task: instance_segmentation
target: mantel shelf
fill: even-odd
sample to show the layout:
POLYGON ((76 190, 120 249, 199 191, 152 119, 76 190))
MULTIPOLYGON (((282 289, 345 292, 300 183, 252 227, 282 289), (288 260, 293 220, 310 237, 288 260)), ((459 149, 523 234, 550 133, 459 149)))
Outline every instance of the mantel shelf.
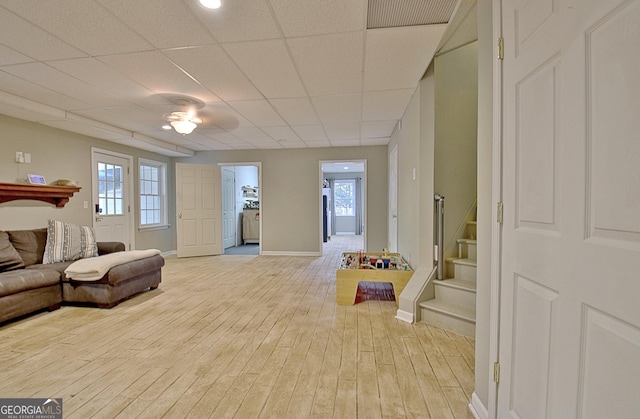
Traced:
POLYGON ((78 187, 47 185, 17 184, 14 183, 0 183, 0 203, 16 200, 38 200, 52 204, 60 208, 64 207, 72 196, 82 188, 78 187))

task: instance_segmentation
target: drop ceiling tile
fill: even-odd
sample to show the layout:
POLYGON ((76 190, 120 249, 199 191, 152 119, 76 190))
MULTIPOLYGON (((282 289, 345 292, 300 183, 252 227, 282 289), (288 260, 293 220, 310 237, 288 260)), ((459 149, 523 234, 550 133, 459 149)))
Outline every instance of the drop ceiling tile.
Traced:
POLYGON ((112 95, 107 91, 91 86, 58 70, 40 62, 9 66, 3 68, 4 71, 41 87, 55 91, 63 95, 69 92, 73 92, 74 98, 95 106, 110 106, 122 103, 122 101, 112 95))
POLYGON ((364 87, 365 91, 400 89, 407 88, 414 88, 422 77, 435 53, 440 39, 447 25, 430 25, 377 29, 367 31, 364 87))
POLYGON ((211 44, 216 42, 212 35, 208 32, 185 2, 172 0, 137 1, 125 0, 97 0, 106 8, 158 49, 211 44))
POLYGON ((305 141, 306 144, 308 148, 321 148, 330 147, 331 143, 327 140, 323 140, 325 141, 305 141))
POLYGON ((286 126, 280 126, 278 127, 268 127, 262 128, 270 137, 279 142, 284 142, 288 141, 293 142, 297 142, 302 141, 297 135, 290 127, 286 126))
POLYGON ((308 93, 312 96, 326 95, 344 93, 352 93, 361 91, 362 83, 364 36, 364 31, 317 36, 287 39, 290 50, 308 93))
MULTIPOLYGON (((87 54, 74 47, 31 23, 5 10, 0 9, 0 39, 4 45, 10 48, 34 59, 41 60, 74 58, 87 56, 87 54)), ((2 2, 1 5, 6 5, 10 2, 2 2)))
POLYGON ((219 45, 208 45, 200 47, 174 49, 163 51, 166 56, 200 83, 225 101, 261 99, 262 95, 219 45))
POLYGON ((328 142, 328 139, 323 127, 320 125, 308 125, 304 126, 293 126, 291 127, 296 133, 305 143, 314 142, 328 142))
POLYGON ((269 142, 274 140, 265 133, 265 132, 260 129, 256 127, 241 127, 233 130, 233 134, 237 136, 242 139, 252 143, 259 141, 269 142))
POLYGON ((340 123, 327 123, 323 124, 326 133, 329 139, 333 144, 335 140, 360 139, 360 124, 357 122, 342 122, 340 123))
POLYGON ((201 21, 219 42, 232 42, 279 38, 280 34, 266 0, 223 0, 223 6, 215 10, 208 10, 201 7, 197 1, 189 1, 191 7, 201 21))
POLYGON ((270 99, 269 101, 276 110, 289 125, 308 125, 317 124, 319 121, 314 108, 309 98, 288 98, 284 99, 270 99))
POLYGON ((3 6, 43 29, 50 34, 66 42, 76 48, 92 56, 108 54, 117 54, 138 51, 151 50, 153 46, 110 12, 92 0, 58 0, 56 1, 40 1, 35 8, 32 1, 14 1, 2 2, 3 6))
POLYGON ((335 147, 349 147, 360 146, 361 144, 359 139, 339 139, 333 140, 332 138, 331 143, 331 145, 335 147))
POLYGON ((402 90, 393 90, 377 92, 365 92, 363 95, 363 100, 362 121, 387 121, 401 118, 415 90, 416 89, 404 89, 402 90))
POLYGON ((365 29, 366 24, 365 20, 367 0, 352 0, 348 1, 340 0, 276 0, 271 2, 272 6, 285 36, 289 37, 340 32, 358 31, 365 29))
POLYGON ((50 62, 49 65, 70 76, 98 89, 106 91, 123 102, 151 96, 154 93, 124 76, 102 62, 94 58, 80 58, 55 61, 50 62))
POLYGON ((320 119, 323 123, 336 122, 360 121, 362 112, 362 94, 350 94, 314 97, 313 96, 312 100, 320 119))
POLYGON ((223 44, 224 48, 235 62, 253 82, 266 98, 280 98, 305 97, 306 93, 283 41, 277 40, 223 44))
POLYGON ((285 123, 271 106, 267 100, 253 100, 251 101, 238 101, 228 102, 229 105, 251 122, 258 127, 268 127, 285 125, 285 123))
POLYGON ((1 90, 33 101, 59 109, 82 109, 91 106, 86 102, 81 101, 68 95, 59 93, 48 88, 26 80, 24 80, 6 72, 0 71, 0 82, 1 90))
POLYGON ((150 129, 159 129, 165 122, 161 115, 156 114, 134 105, 129 106, 104 108, 94 108, 74 111, 74 113, 85 117, 133 131, 141 132, 145 132, 150 129))
POLYGON ((307 148, 307 146, 304 142, 300 141, 286 141, 281 144, 286 148, 290 149, 301 148, 307 148))
POLYGON ((369 138, 390 137, 397 123, 397 120, 393 120, 389 121, 368 121, 362 122, 361 135, 362 139, 369 138))
POLYGON ((388 145, 390 141, 390 137, 383 137, 379 138, 363 138, 361 141, 361 145, 364 146, 373 146, 384 145, 388 145))
POLYGON ((19 64, 31 62, 35 61, 35 60, 15 50, 4 45, 0 44, 0 67, 6 65, 19 64))
POLYGON ((111 67, 118 72, 157 94, 178 94, 192 96, 204 102, 218 102, 220 99, 188 76, 163 54, 157 51, 151 51, 98 57, 98 59, 111 67))

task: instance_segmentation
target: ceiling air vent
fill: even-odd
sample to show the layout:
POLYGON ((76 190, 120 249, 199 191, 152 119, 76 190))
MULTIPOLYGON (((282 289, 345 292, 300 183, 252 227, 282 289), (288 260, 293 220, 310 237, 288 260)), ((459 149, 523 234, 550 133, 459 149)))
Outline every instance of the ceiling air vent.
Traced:
POLYGON ((368 0, 368 6, 367 29, 435 24, 439 24, 448 22, 456 6, 457 0, 368 0))

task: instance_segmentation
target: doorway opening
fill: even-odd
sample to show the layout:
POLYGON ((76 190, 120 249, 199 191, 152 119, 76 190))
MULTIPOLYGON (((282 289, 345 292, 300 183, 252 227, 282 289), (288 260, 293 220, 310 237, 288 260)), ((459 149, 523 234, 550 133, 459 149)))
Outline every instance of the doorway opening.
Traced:
POLYGON ((336 245, 345 246, 343 250, 365 250, 366 222, 366 160, 359 160, 337 161, 320 161, 320 168, 321 201, 320 210, 321 242, 323 253, 327 247, 336 245))
POLYGON ((262 219, 260 210, 261 204, 261 194, 260 190, 261 180, 261 163, 221 163, 223 188, 222 198, 223 214, 223 239, 224 255, 261 255, 262 219))

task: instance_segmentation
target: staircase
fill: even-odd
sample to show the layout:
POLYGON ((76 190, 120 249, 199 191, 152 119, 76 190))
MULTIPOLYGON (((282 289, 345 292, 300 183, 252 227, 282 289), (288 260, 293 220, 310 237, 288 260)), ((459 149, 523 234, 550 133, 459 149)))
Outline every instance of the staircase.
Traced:
POLYGON ((420 303, 421 318, 423 322, 470 337, 475 337, 476 299, 476 278, 477 262, 476 221, 467 221, 464 238, 457 239, 458 253, 457 257, 446 259, 446 273, 447 279, 441 280, 434 279, 435 298, 420 303))

